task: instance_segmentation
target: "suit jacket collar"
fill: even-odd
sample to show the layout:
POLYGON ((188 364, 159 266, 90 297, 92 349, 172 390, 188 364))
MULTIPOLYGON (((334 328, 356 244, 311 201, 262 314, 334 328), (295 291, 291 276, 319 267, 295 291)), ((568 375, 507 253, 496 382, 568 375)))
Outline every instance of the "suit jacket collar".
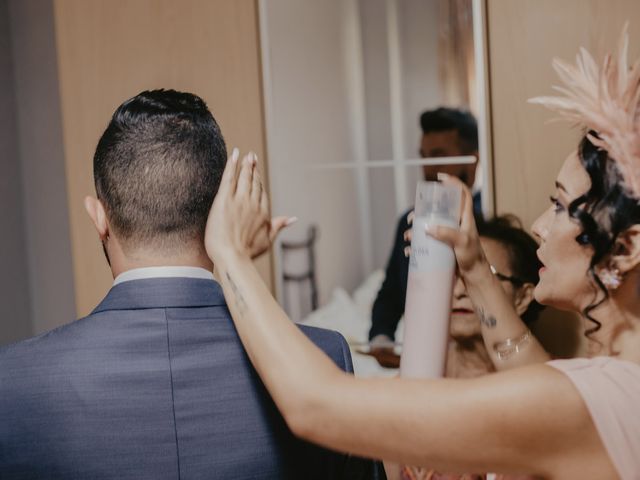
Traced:
POLYGON ((96 313, 111 310, 126 310, 164 308, 198 307, 213 306, 225 306, 226 304, 221 287, 216 281, 196 278, 153 278, 147 279, 134 280, 121 283, 112 287, 101 303, 91 313, 96 313))

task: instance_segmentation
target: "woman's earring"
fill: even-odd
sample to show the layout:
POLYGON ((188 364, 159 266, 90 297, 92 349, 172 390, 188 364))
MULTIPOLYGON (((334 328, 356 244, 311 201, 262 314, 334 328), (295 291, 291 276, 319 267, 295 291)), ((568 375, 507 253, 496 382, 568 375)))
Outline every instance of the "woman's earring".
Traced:
POLYGON ((618 268, 613 267, 611 268, 607 268, 600 271, 599 277, 602 282, 606 288, 610 291, 616 290, 621 285, 622 279, 622 275, 618 268))

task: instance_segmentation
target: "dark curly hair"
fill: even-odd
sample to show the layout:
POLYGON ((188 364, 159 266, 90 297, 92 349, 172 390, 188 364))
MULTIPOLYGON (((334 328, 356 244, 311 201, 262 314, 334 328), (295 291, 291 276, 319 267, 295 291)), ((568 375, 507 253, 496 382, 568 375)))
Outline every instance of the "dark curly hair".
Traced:
MULTIPOLYGON (((527 283, 537 284, 539 280, 539 269, 543 266, 536 254, 538 244, 522 227, 520 220, 515 215, 503 215, 487 220, 477 219, 479 236, 494 240, 501 244, 508 252, 509 262, 513 276, 512 281, 517 288, 527 283)), ((536 321, 544 307, 533 299, 522 316, 522 320, 528 325, 536 321)))
MULTIPOLYGON (((619 235, 632 226, 640 223, 640 202, 626 192, 621 174, 606 151, 595 146, 585 135, 580 143, 578 150, 579 160, 591 179, 591 187, 586 193, 572 201, 568 208, 569 216, 580 224, 582 232, 575 238, 579 244, 592 247, 594 252, 590 262, 589 275, 595 285, 593 302, 582 311, 583 315, 595 325, 584 332, 588 338, 601 328, 601 323, 591 315, 592 311, 602 304, 609 296, 608 291, 596 273, 595 268, 612 253, 619 235)), ((597 133, 591 130, 590 134, 597 137, 597 133)))

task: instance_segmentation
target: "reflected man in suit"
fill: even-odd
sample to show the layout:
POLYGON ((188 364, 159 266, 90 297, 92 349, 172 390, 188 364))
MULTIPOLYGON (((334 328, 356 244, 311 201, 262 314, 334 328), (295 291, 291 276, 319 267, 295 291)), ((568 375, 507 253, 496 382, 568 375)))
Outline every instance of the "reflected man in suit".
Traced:
MULTIPOLYGON (((461 110, 441 107, 437 109, 423 112, 420 117, 420 124, 422 131, 419 153, 422 158, 432 158, 471 155, 477 157, 473 164, 453 165, 423 166, 424 179, 428 181, 436 181, 438 172, 456 176, 473 189, 478 163, 478 143, 477 122, 471 113, 461 110)), ((404 232, 410 228, 409 217, 410 210, 400 217, 396 230, 394 242, 387 265, 384 280, 373 305, 372 314, 372 324, 369 334, 371 345, 371 352, 382 366, 397 367, 400 359, 394 354, 392 344, 398 324, 404 313, 409 260, 406 254, 407 243, 404 238, 404 232)), ((475 215, 482 218, 481 196, 479 191, 473 195, 475 215)))
MULTIPOLYGON (((374 478, 374 463, 334 453, 294 438, 252 368, 237 335, 203 243, 206 222, 227 158, 225 143, 217 123, 202 99, 194 95, 170 90, 145 91, 119 106, 98 143, 94 158, 94 176, 97 198, 87 197, 84 203, 103 245, 114 279, 113 287, 91 314, 57 329, 0 350, 0 479, 187 479, 374 478)), ((352 369, 348 346, 338 333, 314 328, 300 328, 346 372, 352 369)), ((281 221, 277 226, 262 226, 275 232, 285 224, 281 221)))

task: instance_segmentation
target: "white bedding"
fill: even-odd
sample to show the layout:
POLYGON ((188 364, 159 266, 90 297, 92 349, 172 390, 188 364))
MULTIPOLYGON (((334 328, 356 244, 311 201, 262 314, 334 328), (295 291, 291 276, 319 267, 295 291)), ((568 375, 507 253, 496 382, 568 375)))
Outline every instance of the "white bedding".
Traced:
MULTIPOLYGON (((389 369, 381 367, 373 357, 359 353, 355 350, 366 345, 368 341, 368 334, 371 324, 371 308, 384 278, 384 273, 381 269, 370 274, 365 280, 354 292, 352 297, 343 288, 336 288, 333 292, 329 302, 312 313, 300 322, 301 324, 330 329, 340 332, 346 339, 350 346, 356 376, 364 377, 381 376, 394 376, 398 374, 398 369, 389 369)), ((402 320, 395 335, 397 339, 402 339, 402 320)))

